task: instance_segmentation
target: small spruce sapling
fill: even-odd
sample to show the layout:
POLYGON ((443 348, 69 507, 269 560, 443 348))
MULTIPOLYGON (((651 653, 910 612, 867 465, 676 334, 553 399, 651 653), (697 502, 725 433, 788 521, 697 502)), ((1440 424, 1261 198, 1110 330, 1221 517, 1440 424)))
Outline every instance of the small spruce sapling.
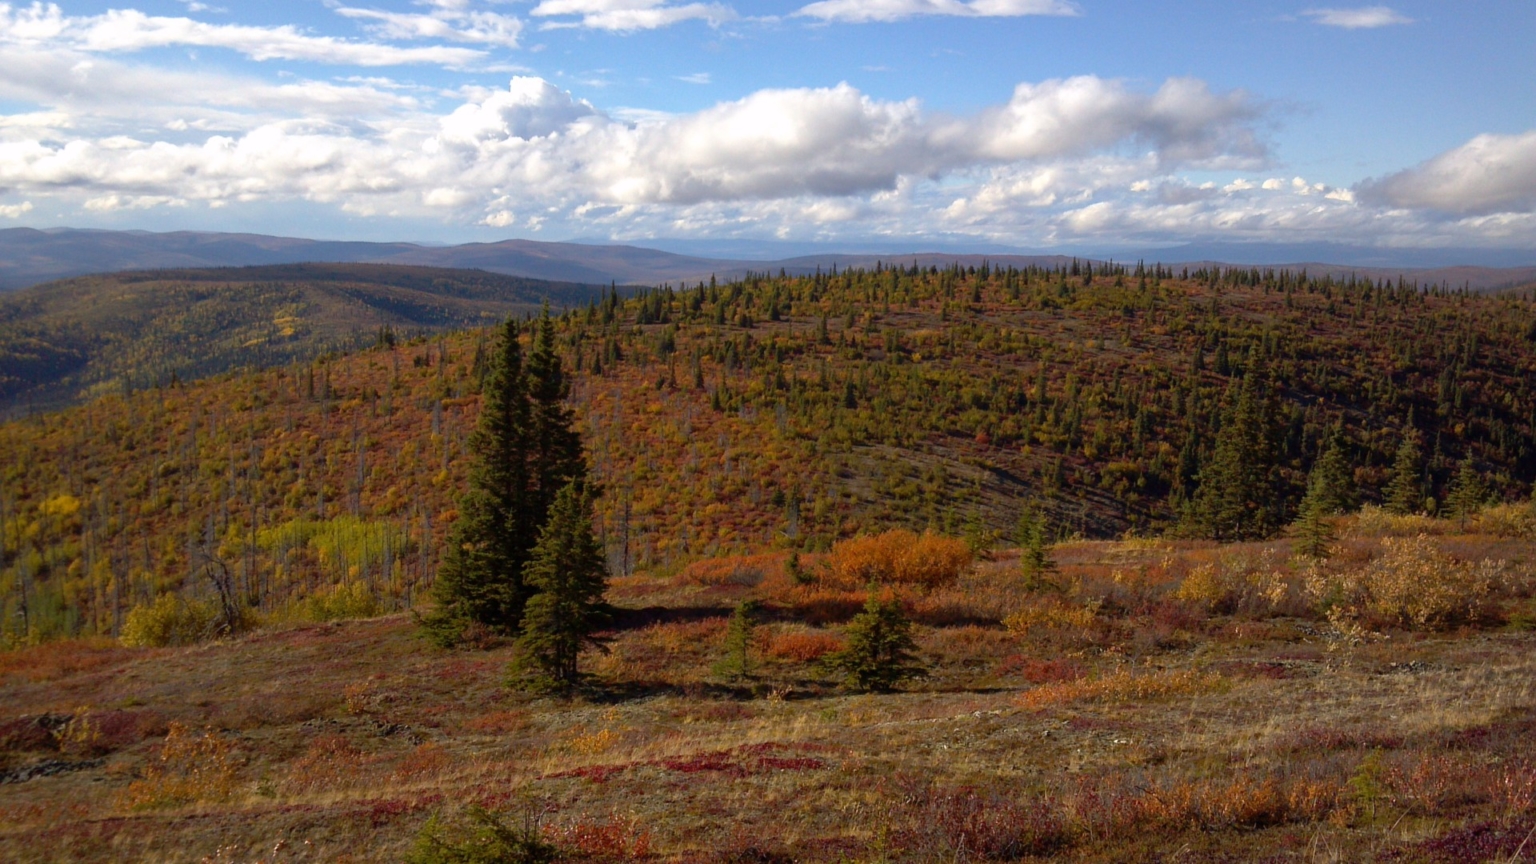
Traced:
POLYGON ((787 560, 785 568, 786 575, 797 585, 807 585, 815 582, 815 576, 803 567, 798 552, 791 552, 787 560))
POLYGON ((881 600, 872 585, 864 610, 851 621, 846 631, 847 648, 827 657, 826 667, 843 674, 845 683, 852 688, 861 691, 889 692, 902 682, 922 676, 927 672, 918 659, 910 621, 897 600, 881 600))
POLYGON ((725 643, 725 655, 715 666, 715 673, 738 682, 751 676, 751 645, 753 635, 762 611, 761 603, 754 600, 745 600, 738 604, 729 620, 725 643))
POLYGON ((1322 560, 1328 557, 1330 545, 1335 538, 1327 505, 1326 485, 1317 477, 1315 469, 1301 504, 1295 528, 1297 544, 1296 551, 1305 557, 1322 560))
POLYGON ((1460 465, 1458 473, 1447 495, 1446 502, 1452 515, 1458 519, 1460 528, 1465 531, 1469 517, 1477 513, 1486 502, 1488 495, 1487 490, 1469 452, 1460 465))
POLYGON ((1020 566, 1026 587, 1031 590, 1052 587, 1051 576, 1055 569, 1055 563, 1051 555, 1044 515, 1032 507, 1024 512, 1019 521, 1016 539, 1021 551, 1020 566))

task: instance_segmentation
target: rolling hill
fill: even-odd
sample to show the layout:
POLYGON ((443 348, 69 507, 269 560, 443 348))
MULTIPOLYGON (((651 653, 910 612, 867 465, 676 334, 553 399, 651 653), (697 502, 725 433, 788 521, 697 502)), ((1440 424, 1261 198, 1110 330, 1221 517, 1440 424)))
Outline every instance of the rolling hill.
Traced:
POLYGON ((64 403, 105 390, 131 389, 216 374, 236 367, 278 365, 375 342, 384 328, 404 334, 483 325, 513 314, 531 313, 546 299, 558 310, 588 302, 600 295, 599 287, 508 276, 481 271, 396 265, 311 263, 194 270, 149 270, 73 278, 0 295, 0 398, 25 411, 40 405, 64 403))
MULTIPOLYGON (((1414 435, 1423 453, 1418 495, 1443 503, 1467 466, 1501 499, 1527 496, 1536 474, 1536 309, 1528 295, 1495 296, 1253 270, 931 269, 856 270, 611 296, 559 317, 559 341, 576 378, 572 397, 593 467, 607 492, 600 505, 603 535, 616 570, 670 572, 698 558, 776 548, 822 549, 848 535, 896 526, 978 536, 1008 536, 1027 507, 1043 511, 1057 536, 1210 531, 1197 519, 1205 466, 1218 464, 1242 394, 1258 403, 1252 448, 1262 453, 1262 488, 1251 491, 1266 533, 1293 519, 1311 468, 1332 435, 1341 439, 1356 503, 1381 502, 1404 436, 1414 435)), ((268 612, 349 578, 366 578, 387 604, 408 604, 430 581, 466 470, 488 333, 476 329, 380 343, 367 324, 358 336, 371 347, 300 362, 254 365, 277 350, 227 340, 225 357, 242 356, 239 373, 196 383, 147 376, 128 394, 115 385, 89 404, 0 425, 0 522, 13 526, 0 591, 9 628, 27 591, 38 633, 114 632, 125 610, 168 590, 201 590, 187 558, 186 537, 224 538, 256 604, 268 612), (314 531, 373 549, 313 558, 314 531)), ((151 370, 192 346, 176 316, 138 321, 162 354, 114 354, 151 370)), ((335 286, 309 296, 305 320, 354 327, 361 304, 335 286)), ((270 340, 291 302, 281 293, 250 338, 270 340)), ((190 297, 224 283, 174 282, 190 297)))

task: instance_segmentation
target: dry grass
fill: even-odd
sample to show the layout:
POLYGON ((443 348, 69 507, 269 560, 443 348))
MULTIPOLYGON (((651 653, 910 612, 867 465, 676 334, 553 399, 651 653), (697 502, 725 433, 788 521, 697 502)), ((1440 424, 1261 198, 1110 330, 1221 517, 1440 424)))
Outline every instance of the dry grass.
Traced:
POLYGON ((1046 683, 1025 692, 1019 697, 1019 704, 1026 709, 1038 710, 1087 702, 1119 703, 1156 701, 1219 692, 1229 686, 1229 682, 1219 674, 1190 669, 1148 671, 1138 672, 1122 668, 1097 678, 1046 683))
MULTIPOLYGON (((1372 620, 1359 640, 1338 640, 1305 588, 1318 571, 1290 559, 1283 544, 1082 543, 1058 549, 1057 589, 1026 591, 1008 557, 978 563, 947 587, 898 589, 919 619, 918 646, 931 674, 905 693, 866 695, 843 692, 817 668, 863 592, 794 583, 772 572, 760 584, 646 576, 622 584, 627 623, 610 633, 612 654, 588 659, 602 686, 570 702, 514 694, 501 684, 510 648, 441 653, 416 638, 406 616, 289 627, 196 648, 134 650, 76 643, 25 654, 50 666, 31 677, 10 656, 0 698, 0 771, 64 762, 62 772, 0 785, 0 845, 17 861, 398 861, 430 814, 474 804, 538 821, 546 837, 591 860, 1015 860, 1044 855, 1085 861, 1202 860, 1480 860, 1465 850, 1496 847, 1507 861, 1535 818, 1536 771, 1528 754, 1536 723, 1536 635, 1501 628, 1500 608, 1530 596, 1521 569, 1533 551, 1520 540, 1445 534, 1429 538, 1446 561, 1511 561, 1478 615, 1449 630, 1409 630, 1414 618, 1372 620), (769 601, 747 682, 724 682, 713 673, 731 606, 753 596, 769 601), (1287 590, 1273 603, 1264 587, 1279 582, 1287 590)), ((1388 566, 1417 540, 1345 539, 1323 572, 1342 579, 1388 566)))

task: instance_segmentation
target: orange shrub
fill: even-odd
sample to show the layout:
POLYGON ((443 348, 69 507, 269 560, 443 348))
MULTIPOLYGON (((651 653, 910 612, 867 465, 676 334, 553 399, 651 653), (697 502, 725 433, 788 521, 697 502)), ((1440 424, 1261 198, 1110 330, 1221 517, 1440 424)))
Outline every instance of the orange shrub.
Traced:
POLYGON ((660 622, 650 625, 640 632, 640 637, 647 646, 658 651, 671 655, 713 650, 724 637, 728 626, 727 618, 717 617, 696 621, 660 622))
POLYGON ((840 650, 844 647, 842 641, 830 633, 799 631, 773 632, 768 638, 765 651, 770 656, 780 659, 801 662, 809 662, 817 660, 827 654, 840 650))
POLYGON ((838 543, 831 553, 829 581, 839 587, 854 588, 868 584, 905 584, 933 588, 954 582, 972 562, 971 550, 962 540, 926 533, 919 535, 903 530, 891 530, 878 535, 857 537, 838 543))
POLYGON ((718 586, 733 585, 751 587, 758 585, 771 574, 780 570, 785 556, 774 554, 760 554, 756 555, 719 557, 692 562, 684 568, 679 577, 685 583, 706 586, 718 586))

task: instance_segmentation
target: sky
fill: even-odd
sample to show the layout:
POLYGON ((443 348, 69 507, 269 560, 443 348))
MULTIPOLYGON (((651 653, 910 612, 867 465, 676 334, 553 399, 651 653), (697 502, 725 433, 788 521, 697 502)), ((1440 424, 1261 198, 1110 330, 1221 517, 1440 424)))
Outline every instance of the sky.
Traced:
POLYGON ((145 0, 0 4, 0 226, 246 231, 318 238, 463 242, 510 238, 831 243, 985 244, 1030 250, 1154 247, 1185 243, 1339 243, 1392 248, 1536 249, 1536 5, 1526 0, 1339 5, 1287 1, 1139 3, 1117 0, 271 0, 145 0))

